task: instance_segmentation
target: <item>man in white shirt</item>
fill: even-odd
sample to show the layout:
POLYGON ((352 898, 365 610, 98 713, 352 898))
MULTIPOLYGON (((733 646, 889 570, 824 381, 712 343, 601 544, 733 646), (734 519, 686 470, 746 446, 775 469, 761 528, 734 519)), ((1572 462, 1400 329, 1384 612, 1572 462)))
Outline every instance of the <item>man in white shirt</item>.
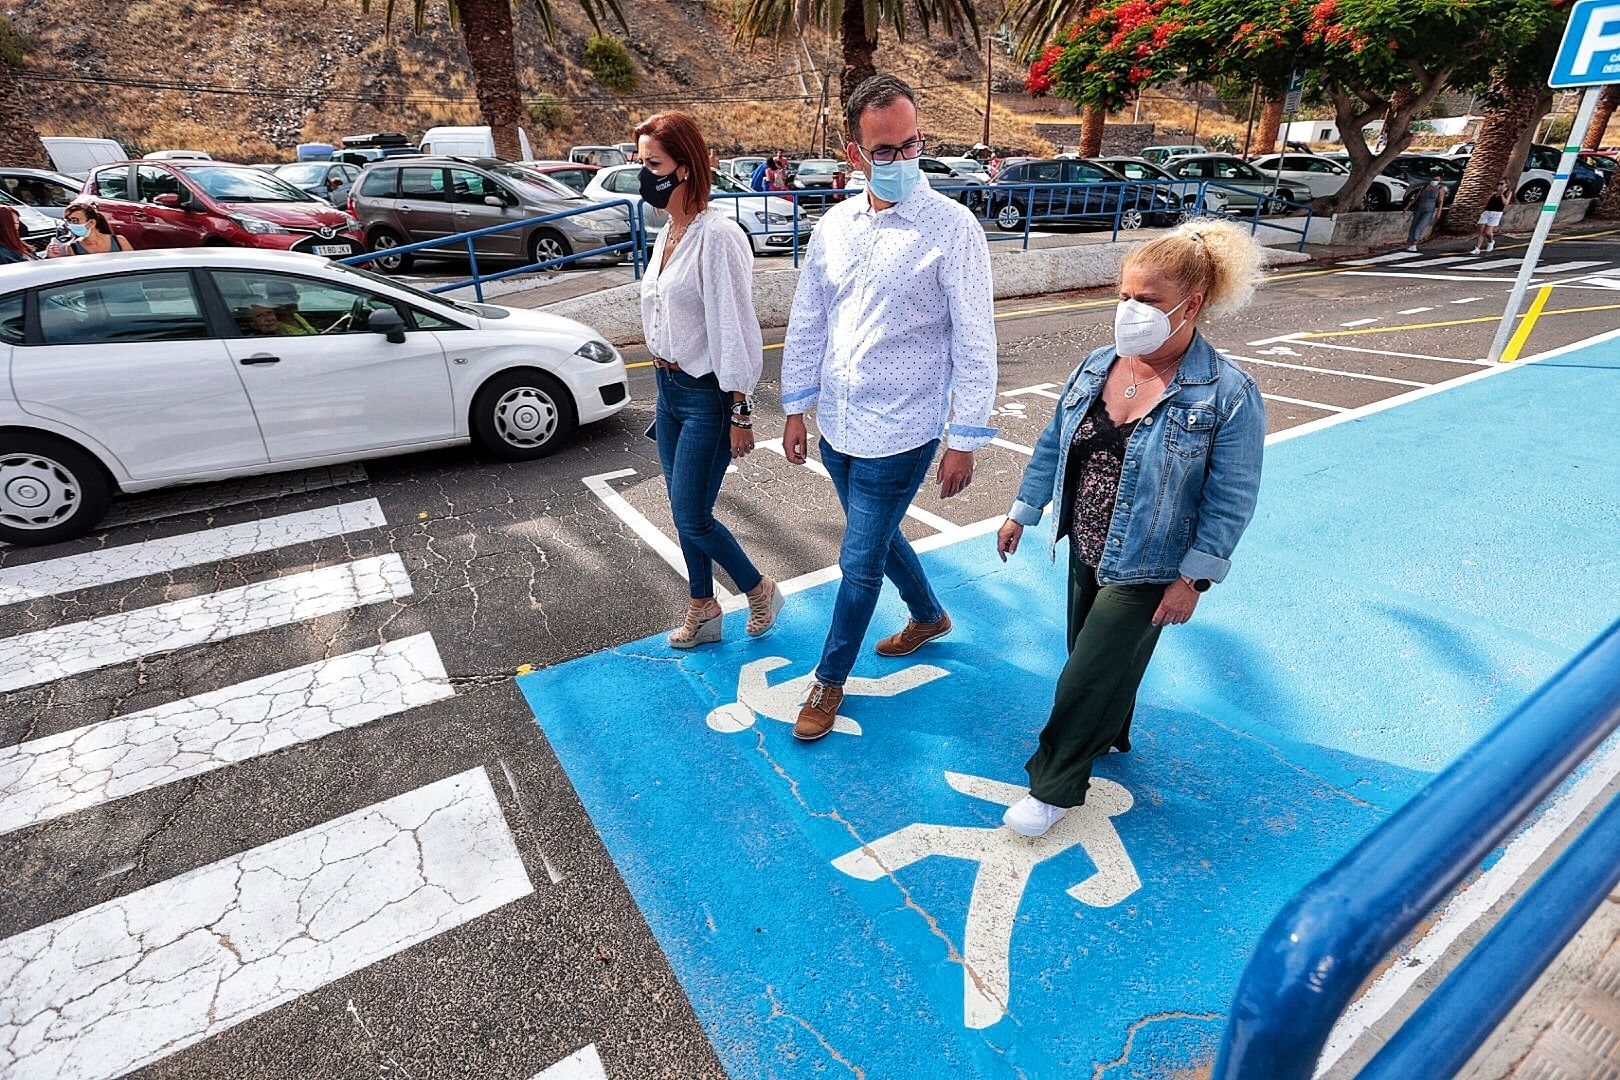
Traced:
POLYGON ((880 656, 905 656, 952 627, 899 523, 927 474, 942 435, 948 444, 936 474, 942 498, 952 498, 971 483, 974 452, 996 434, 988 425, 996 387, 996 347, 988 249, 984 231, 969 209, 930 189, 918 166, 924 148, 913 93, 903 81, 885 74, 861 83, 847 100, 848 160, 869 176, 866 193, 830 208, 814 232, 797 288, 783 353, 784 448, 790 461, 803 463, 808 452, 804 412, 816 408, 822 462, 835 484, 847 521, 840 557, 842 579, 822 658, 793 731, 799 739, 818 739, 831 730, 886 575, 897 586, 912 615, 905 628, 877 644, 880 656))

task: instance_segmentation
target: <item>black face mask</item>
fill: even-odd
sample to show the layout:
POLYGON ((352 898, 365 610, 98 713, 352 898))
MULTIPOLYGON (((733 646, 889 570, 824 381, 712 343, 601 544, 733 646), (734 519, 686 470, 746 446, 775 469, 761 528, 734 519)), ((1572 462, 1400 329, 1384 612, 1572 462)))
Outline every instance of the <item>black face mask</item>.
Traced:
POLYGON ((675 189, 682 182, 677 173, 673 171, 663 175, 658 175, 643 167, 640 171, 639 179, 640 193, 643 199, 655 208, 661 210, 666 208, 671 200, 675 189))

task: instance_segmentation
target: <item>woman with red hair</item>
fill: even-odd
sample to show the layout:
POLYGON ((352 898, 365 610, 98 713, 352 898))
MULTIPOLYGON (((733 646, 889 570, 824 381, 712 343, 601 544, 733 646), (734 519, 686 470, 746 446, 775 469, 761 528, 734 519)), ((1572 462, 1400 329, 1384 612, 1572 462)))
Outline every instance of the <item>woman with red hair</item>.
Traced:
POLYGON ((668 209, 669 220, 659 233, 640 287, 645 341, 654 358, 658 391, 654 431, 690 586, 690 603, 681 624, 669 637, 670 646, 682 649, 721 640, 722 611, 714 596, 713 567, 717 562, 748 599, 748 636, 760 637, 771 628, 784 601, 775 582, 758 571, 729 530, 714 517, 714 506, 729 463, 754 449, 750 397, 762 372, 762 337, 752 298, 752 249, 748 238, 729 213, 709 206, 711 179, 708 147, 693 117, 674 111, 655 115, 636 127, 642 199, 656 209, 668 209))
POLYGON ((32 249, 22 238, 20 228, 20 220, 16 210, 9 206, 0 205, 0 264, 18 263, 34 260, 36 256, 32 249))

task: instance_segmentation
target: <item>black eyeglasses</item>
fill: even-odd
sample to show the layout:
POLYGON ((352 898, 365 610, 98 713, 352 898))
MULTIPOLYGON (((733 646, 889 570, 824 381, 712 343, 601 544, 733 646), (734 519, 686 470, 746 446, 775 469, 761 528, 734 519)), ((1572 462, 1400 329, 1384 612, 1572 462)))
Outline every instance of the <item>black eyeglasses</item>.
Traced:
POLYGON ((884 148, 872 149, 856 144, 863 157, 872 165, 888 165, 900 160, 912 160, 921 156, 925 148, 925 140, 921 135, 895 148, 884 148))

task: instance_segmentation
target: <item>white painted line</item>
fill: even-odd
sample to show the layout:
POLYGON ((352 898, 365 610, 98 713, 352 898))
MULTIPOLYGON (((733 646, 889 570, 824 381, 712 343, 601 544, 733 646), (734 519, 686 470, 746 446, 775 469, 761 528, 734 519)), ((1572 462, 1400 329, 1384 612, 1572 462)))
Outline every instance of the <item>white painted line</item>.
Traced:
POLYGON ((280 1005, 534 892, 487 775, 479 767, 0 941, 0 980, 7 988, 6 1010, 0 1014, 0 1076, 108 1080, 149 1065, 280 1005))
MULTIPOLYGON (((998 396, 1010 397, 1047 392, 1058 384, 1048 382, 1001 392, 998 396)), ((1056 396, 1048 393, 1044 396, 1056 396)))
POLYGON ((425 633, 296 668, 0 750, 0 835, 324 736, 455 694, 430 635, 425 633))
POLYGON ((15 690, 151 655, 213 642, 409 595, 413 592, 405 565, 398 554, 389 554, 154 606, 61 625, 0 640, 0 692, 15 690))
POLYGON ((159 490, 150 494, 139 494, 118 501, 101 523, 102 529, 140 523, 331 488, 366 481, 367 475, 364 464, 351 463, 341 465, 259 476, 192 487, 159 490))
POLYGON ((1468 261, 1475 257, 1470 255, 1459 255, 1425 259, 1420 261, 1403 264, 1399 269, 1406 270, 1423 267, 1434 267, 1451 265, 1468 261))
POLYGON ((1264 399, 1286 404, 1310 408, 1327 412, 1340 413, 1348 411, 1346 407, 1336 406, 1268 393, 1261 393, 1264 399))
POLYGON ((1603 276, 1594 276, 1582 279, 1582 284, 1590 285, 1612 290, 1620 290, 1620 279, 1603 276))
POLYGON ((1375 318, 1365 318, 1341 323, 1338 325, 1343 328, 1352 328, 1366 325, 1379 321, 1375 318))
POLYGON ((1232 359, 1246 363, 1283 368, 1333 376, 1412 387, 1420 387, 1430 385, 1430 383, 1338 369, 1330 369, 1261 358, 1222 353, 1232 359))
POLYGON ((1454 305, 1467 304, 1480 301, 1484 297, 1474 296, 1451 300, 1449 303, 1454 305))
POLYGON ((1405 273, 1374 271, 1343 271, 1341 275, 1386 278, 1399 278, 1456 282, 1466 282, 1495 281, 1511 283, 1515 278, 1510 277, 1462 276, 1451 274, 1423 273, 1405 273))
POLYGON ((1032 447, 998 438, 993 438, 989 441, 993 445, 1019 453, 1025 456, 1032 456, 1034 451, 1032 447))
POLYGON ((1538 263, 1536 270, 1537 275, 1568 273, 1600 266, 1605 266, 1609 264, 1609 260, 1592 260, 1588 261, 1573 261, 1547 264, 1543 263, 1538 263))
POLYGON ((607 1075, 594 1043, 584 1047, 536 1075, 532 1080, 607 1080, 607 1075))
POLYGON ((1475 366, 1490 366, 1487 360, 1457 358, 1428 354, 1416 354, 1380 349, 1373 349, 1328 343, 1308 338, 1291 339, 1293 344, 1307 347, 1340 351, 1347 351, 1389 357, 1396 357, 1437 361, 1475 366))
MULTIPOLYGON (((938 532, 952 532, 958 527, 955 523, 920 507, 913 503, 905 511, 906 516, 938 532)), ((830 475, 823 464, 814 458, 807 456, 801 467, 805 468, 821 477, 830 481, 830 475)), ((756 446, 770 451, 785 459, 786 454, 780 437, 759 442, 756 446)))
POLYGON ((1349 265, 1353 266, 1377 264, 1416 259, 1422 257, 1420 252, 1409 252, 1403 250, 1373 257, 1344 260, 1340 261, 1340 265, 1349 265))
POLYGON ((65 557, 0 569, 0 605, 14 604, 31 599, 95 587, 383 526, 387 523, 376 499, 370 499, 111 548, 105 548, 65 557))
POLYGON ((1412 315, 1427 312, 1434 309, 1429 306, 1422 306, 1413 308, 1407 309, 1396 312, 1400 315, 1412 315))
POLYGON ((1467 929, 1493 908, 1620 773, 1620 744, 1592 763, 1587 772, 1532 823, 1508 844, 1500 859, 1448 903, 1437 921, 1411 951, 1387 968, 1366 992, 1347 1009, 1330 1032, 1315 1074, 1321 1077, 1373 1025, 1386 1015, 1426 972, 1449 951, 1467 929))
POLYGON ((1518 257, 1500 258, 1459 268, 1474 271, 1497 270, 1520 266, 1523 260, 1522 255, 1518 257))
MULTIPOLYGON (((683 580, 688 580, 685 562, 678 543, 669 539, 666 535, 610 486, 609 481, 640 475, 634 468, 628 468, 612 472, 585 477, 582 482, 597 498, 673 569, 683 580)), ((716 580, 714 586, 717 600, 723 602, 734 595, 716 580)))

